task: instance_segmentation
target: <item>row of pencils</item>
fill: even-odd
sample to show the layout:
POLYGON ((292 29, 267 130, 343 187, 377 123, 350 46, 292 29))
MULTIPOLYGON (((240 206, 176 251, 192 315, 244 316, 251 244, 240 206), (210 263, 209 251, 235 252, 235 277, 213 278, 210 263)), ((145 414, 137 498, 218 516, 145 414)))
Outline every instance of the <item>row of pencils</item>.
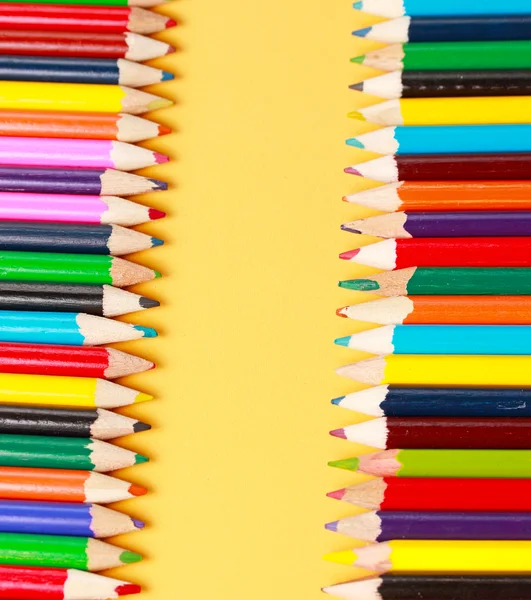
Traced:
POLYGON ((375 126, 371 131, 346 140, 349 146, 383 155, 347 168, 347 173, 379 182, 380 186, 346 196, 344 201, 378 211, 379 215, 342 224, 342 230, 351 234, 374 236, 373 242, 341 253, 340 259, 379 270, 376 274, 340 281, 340 288, 374 294, 361 303, 338 308, 336 315, 376 327, 334 340, 337 345, 376 356, 337 368, 337 374, 369 387, 332 400, 333 404, 363 415, 364 421, 329 432, 335 437, 373 448, 372 453, 331 461, 329 465, 373 477, 327 495, 359 507, 357 514, 326 524, 327 529, 359 540, 364 546, 328 554, 326 560, 369 570, 372 575, 325 588, 325 592, 346 600, 453 600, 476 597, 492 600, 525 600, 531 593, 531 149, 531 10, 527 0, 444 0, 360 0, 353 7, 387 19, 354 32, 356 36, 387 45, 351 59, 355 63, 381 71, 350 88, 378 97, 380 101, 348 115, 375 126))
POLYGON ((105 538, 142 529, 144 522, 104 505, 145 495, 145 488, 115 477, 111 472, 146 462, 149 458, 112 443, 113 439, 149 430, 151 425, 112 410, 153 399, 150 395, 124 386, 113 380, 154 368, 154 363, 105 345, 157 336, 155 329, 112 319, 160 305, 157 300, 134 293, 124 288, 158 278, 159 272, 120 257, 162 245, 162 240, 131 228, 166 216, 164 212, 130 200, 126 197, 167 189, 167 183, 131 172, 167 162, 169 157, 135 144, 170 133, 169 128, 142 117, 142 113, 171 105, 171 101, 138 88, 173 79, 171 74, 141 63, 173 52, 171 45, 148 36, 176 24, 172 19, 149 10, 158 0, 72 0, 21 2, 0 2, 0 600, 101 600, 141 592, 138 584, 103 576, 98 572, 140 561, 142 555, 106 542, 105 538))

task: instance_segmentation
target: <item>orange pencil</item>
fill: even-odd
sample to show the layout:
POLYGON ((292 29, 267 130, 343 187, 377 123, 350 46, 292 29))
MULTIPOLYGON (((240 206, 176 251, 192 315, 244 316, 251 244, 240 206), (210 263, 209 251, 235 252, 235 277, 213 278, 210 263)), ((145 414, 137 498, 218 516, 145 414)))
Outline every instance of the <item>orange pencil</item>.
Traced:
POLYGON ((146 490, 139 486, 113 477, 90 471, 83 471, 37 468, 0 467, 0 499, 13 499, 83 503, 97 503, 104 504, 124 500, 145 494, 146 490))
POLYGON ((112 140, 134 143, 170 133, 169 128, 134 115, 126 114, 94 113, 49 112, 6 110, 0 110, 0 136, 31 137, 99 139, 112 140))
POLYGON ((381 186, 344 197, 344 201, 386 212, 401 211, 459 211, 490 210, 494 211, 509 210, 531 210, 531 181, 405 181, 381 186))
POLYGON ((371 323, 388 325, 393 324, 470 324, 525 325, 531 324, 531 305, 526 296, 428 296, 399 296, 366 302, 341 308, 335 312, 338 316, 371 323))

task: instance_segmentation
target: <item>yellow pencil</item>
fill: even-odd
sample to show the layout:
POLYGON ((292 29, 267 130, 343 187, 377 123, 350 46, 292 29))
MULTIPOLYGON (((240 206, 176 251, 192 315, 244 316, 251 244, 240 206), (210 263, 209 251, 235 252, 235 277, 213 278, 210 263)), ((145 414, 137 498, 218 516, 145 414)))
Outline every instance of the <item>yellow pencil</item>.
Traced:
POLYGON ((151 400, 152 396, 137 391, 105 380, 93 378, 13 374, 0 374, 0 403, 81 407, 114 408, 151 400))
POLYGON ((138 114, 149 111, 170 106, 172 101, 138 90, 116 85, 97 85, 62 83, 0 81, 0 109, 15 110, 62 111, 107 113, 121 113, 138 114))
POLYGON ((480 355, 398 355, 394 354, 362 361, 341 367, 336 370, 337 374, 366 384, 375 385, 390 384, 403 385, 478 386, 531 386, 531 356, 526 355, 516 356, 480 355))
POLYGON ((360 548, 328 554, 324 558, 329 561, 362 568, 378 573, 392 572, 397 573, 493 573, 529 573, 531 561, 531 541, 523 541, 432 540, 394 540, 384 543, 373 544, 360 548))
POLYGON ((531 96, 511 97, 470 97, 438 98, 412 98, 391 100, 377 104, 349 113, 349 117, 387 126, 410 125, 456 125, 479 124, 522 124, 531 123, 531 96))

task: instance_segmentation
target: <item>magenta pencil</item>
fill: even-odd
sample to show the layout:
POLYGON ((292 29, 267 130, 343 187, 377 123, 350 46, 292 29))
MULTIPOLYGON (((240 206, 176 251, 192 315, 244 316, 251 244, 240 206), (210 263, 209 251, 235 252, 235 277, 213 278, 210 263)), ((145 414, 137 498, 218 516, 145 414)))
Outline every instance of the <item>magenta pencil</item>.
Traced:
POLYGON ((109 224, 125 226, 132 226, 164 217, 164 212, 114 196, 101 196, 57 194, 16 193, 6 192, 0 192, 0 221, 15 221, 95 224, 109 224))
POLYGON ((96 168, 107 168, 125 171, 130 171, 167 162, 169 158, 162 154, 127 143, 117 141, 76 139, 48 138, 33 138, 30 143, 26 137, 0 137, 0 163, 4 166, 96 168))

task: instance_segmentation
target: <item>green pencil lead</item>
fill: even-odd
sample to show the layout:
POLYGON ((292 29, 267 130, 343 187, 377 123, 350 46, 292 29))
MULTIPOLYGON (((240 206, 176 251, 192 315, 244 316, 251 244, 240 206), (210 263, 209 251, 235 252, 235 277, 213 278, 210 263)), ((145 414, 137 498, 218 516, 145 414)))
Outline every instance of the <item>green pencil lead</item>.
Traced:
POLYGON ((357 471, 359 464, 359 459, 355 457, 351 458, 334 461, 329 461, 328 466, 339 468, 352 471, 357 471))

